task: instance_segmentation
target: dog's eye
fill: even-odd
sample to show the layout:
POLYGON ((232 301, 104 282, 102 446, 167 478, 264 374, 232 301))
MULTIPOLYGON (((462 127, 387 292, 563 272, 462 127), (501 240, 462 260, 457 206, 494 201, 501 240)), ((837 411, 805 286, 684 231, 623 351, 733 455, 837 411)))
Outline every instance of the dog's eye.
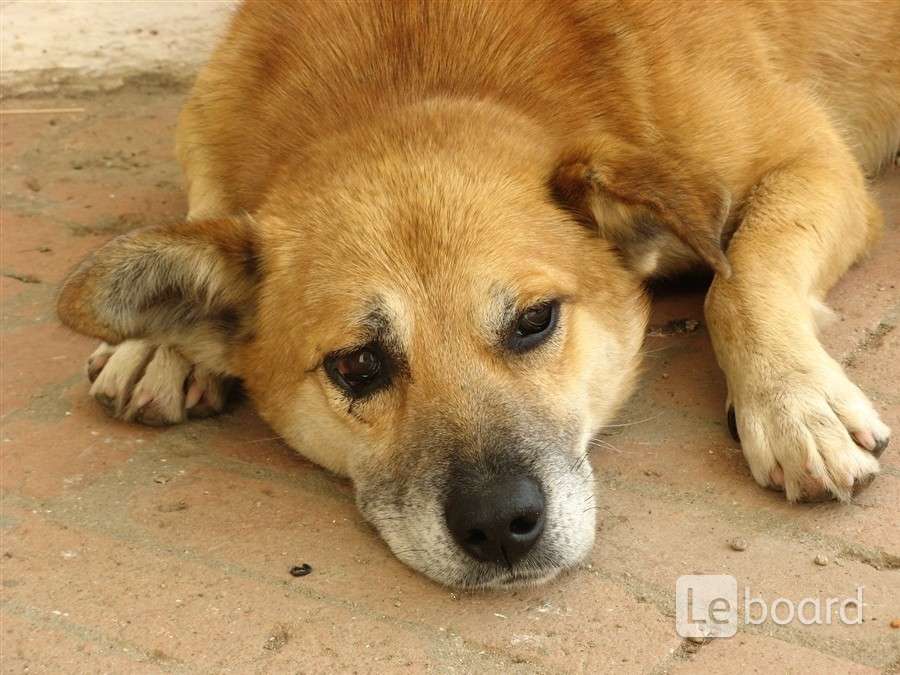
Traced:
POLYGON ((353 351, 329 356, 325 362, 326 372, 337 385, 355 398, 364 396, 387 384, 389 380, 388 363, 386 356, 378 346, 373 344, 365 346, 353 351))
POLYGON ((559 306, 558 301, 547 301, 532 306, 526 309, 517 317, 513 333, 510 338, 509 343, 511 348, 516 351, 526 351, 538 345, 550 336, 556 326, 559 306))

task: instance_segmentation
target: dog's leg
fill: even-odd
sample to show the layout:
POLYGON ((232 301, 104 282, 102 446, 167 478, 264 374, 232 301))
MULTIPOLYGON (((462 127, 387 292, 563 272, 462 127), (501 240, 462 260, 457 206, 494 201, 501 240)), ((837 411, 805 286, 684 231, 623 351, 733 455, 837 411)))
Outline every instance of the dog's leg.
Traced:
POLYGON ((210 142, 211 125, 203 121, 204 106, 198 101, 199 95, 195 92, 200 89, 199 84, 197 89, 180 114, 176 135, 176 153, 186 181, 188 204, 188 221, 211 220, 227 217, 239 211, 227 196, 231 193, 223 183, 217 162, 208 147, 210 142))
POLYGON ((749 199, 743 220, 730 243, 727 254, 734 273, 730 278, 716 277, 707 296, 706 313, 717 358, 726 375, 736 429, 754 478, 762 485, 784 489, 789 500, 814 499, 832 495, 842 500, 850 499, 854 487, 870 480, 880 470, 877 457, 886 446, 890 432, 864 394, 846 377, 838 363, 827 354, 817 337, 814 315, 826 291, 866 249, 880 226, 880 213, 866 189, 861 171, 841 139, 826 126, 812 144, 763 178, 749 199))
MULTIPOLYGON (((190 418, 206 417, 220 413, 225 407, 227 395, 232 388, 235 380, 192 363, 171 347, 148 340, 127 340, 114 346, 102 341, 87 362, 87 373, 92 384, 90 394, 116 418, 155 426, 180 423, 190 418)), ((207 167, 203 153, 195 149, 193 153, 180 152, 188 183, 189 221, 218 218, 228 216, 228 206, 221 187, 206 175, 207 167)))
MULTIPOLYGON (((88 377, 92 383, 91 395, 107 408, 112 415, 120 419, 154 425, 181 423, 189 418, 204 417, 221 412, 235 380, 192 363, 172 347, 142 339, 125 341, 115 346, 102 342, 88 360, 88 377)), ((177 152, 188 183, 189 222, 227 217, 231 210, 224 187, 210 177, 211 161, 204 149, 203 136, 197 132, 194 117, 188 109, 182 113, 177 135, 177 152)))

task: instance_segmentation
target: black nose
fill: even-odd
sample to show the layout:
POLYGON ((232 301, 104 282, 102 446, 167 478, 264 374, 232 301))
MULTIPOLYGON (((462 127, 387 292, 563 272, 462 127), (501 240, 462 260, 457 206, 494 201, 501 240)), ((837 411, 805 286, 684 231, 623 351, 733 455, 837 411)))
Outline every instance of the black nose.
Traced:
POLYGON ((531 478, 506 478, 479 485, 465 483, 455 486, 446 503, 445 515, 448 527, 455 540, 468 554, 480 561, 490 561, 510 566, 523 558, 533 547, 540 537, 544 527, 544 498, 539 485, 531 478))

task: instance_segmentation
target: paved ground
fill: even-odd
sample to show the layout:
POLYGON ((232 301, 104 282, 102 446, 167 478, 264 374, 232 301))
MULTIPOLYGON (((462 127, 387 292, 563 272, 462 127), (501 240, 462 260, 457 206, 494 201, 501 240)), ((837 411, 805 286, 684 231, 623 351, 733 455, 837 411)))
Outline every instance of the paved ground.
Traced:
MULTIPOLYGON (((350 486, 292 454, 245 404, 222 417, 161 430, 112 422, 88 396, 83 364, 94 342, 64 330, 52 315, 55 290, 67 269, 110 237, 145 224, 177 220, 186 210, 171 149, 175 119, 184 92, 133 86, 117 93, 78 98, 6 100, 4 109, 76 108, 81 111, 53 114, 4 114, 2 119, 2 520, 2 668, 4 672, 205 672, 374 671, 597 672, 615 667, 625 672, 900 672, 900 630, 889 625, 900 616, 900 450, 888 449, 884 473, 853 505, 787 506, 779 495, 757 488, 724 425, 722 378, 714 363, 702 319, 700 291, 687 289, 659 299, 653 323, 658 328, 678 318, 702 321, 692 332, 647 338, 647 372, 640 392, 620 417, 623 424, 595 454, 601 505, 598 542, 586 566, 545 587, 505 594, 457 594, 402 567, 356 512, 350 486), (725 572, 763 599, 846 598, 864 585, 864 621, 860 626, 742 625, 736 637, 698 644, 680 639, 674 631, 674 587, 678 575, 725 572), (287 570, 302 561, 313 565, 312 575, 293 579, 287 570), (728 547, 735 536, 748 542, 742 553, 728 547)), ((876 402, 887 422, 900 432, 900 269, 900 172, 894 172, 880 187, 891 225, 875 257, 846 277, 831 298, 842 319, 827 331, 827 343, 876 402)))

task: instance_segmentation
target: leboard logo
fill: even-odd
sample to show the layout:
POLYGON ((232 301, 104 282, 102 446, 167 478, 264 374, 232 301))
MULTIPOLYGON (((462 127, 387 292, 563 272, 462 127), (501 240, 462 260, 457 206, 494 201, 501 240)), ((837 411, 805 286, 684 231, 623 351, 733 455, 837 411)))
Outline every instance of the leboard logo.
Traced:
POLYGON ((740 617, 745 625, 758 625, 768 622, 783 626, 796 621, 804 625, 840 623, 846 625, 862 624, 864 603, 863 597, 864 587, 857 587, 855 595, 847 597, 808 597, 797 600, 779 597, 770 602, 752 593, 749 587, 743 589, 743 612, 739 614, 738 589, 736 578, 730 575, 685 575, 678 578, 676 585, 676 632, 683 638, 726 638, 736 635, 740 617))

